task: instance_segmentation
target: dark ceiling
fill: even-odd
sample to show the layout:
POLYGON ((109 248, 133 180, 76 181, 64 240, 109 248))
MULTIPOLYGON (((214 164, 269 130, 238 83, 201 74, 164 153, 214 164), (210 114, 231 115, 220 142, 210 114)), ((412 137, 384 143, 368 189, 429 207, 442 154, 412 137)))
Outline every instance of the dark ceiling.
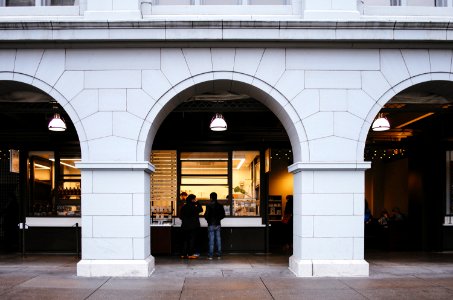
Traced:
POLYGON ((52 98, 38 89, 31 86, 16 82, 10 81, 0 81, 0 144, 2 148, 24 148, 32 150, 47 150, 58 149, 67 154, 76 155, 80 155, 80 147, 77 134, 74 127, 69 118, 62 108, 58 104, 52 103, 52 98), (54 112, 60 113, 62 118, 66 121, 67 130, 63 132, 55 132, 49 131, 47 127, 49 122, 53 116, 54 112))
MULTIPOLYGON (((170 149, 211 147, 216 148, 235 147, 239 148, 264 147, 289 148, 290 144, 285 130, 275 115, 259 102, 244 95, 234 95, 226 91, 220 94, 204 94, 188 99, 171 112, 160 126, 153 145, 153 149, 170 149), (224 132, 213 132, 208 128, 211 120, 216 112, 223 113, 229 129, 224 132)), ((381 110, 391 122, 391 130, 384 132, 370 132, 367 139, 367 147, 393 147, 421 137, 435 137, 440 140, 450 141, 453 136, 453 84, 449 82, 433 81, 428 83, 418 84, 404 91, 393 98, 381 110)), ((68 151, 80 151, 77 135, 73 125, 61 107, 57 109, 67 122, 68 130, 64 132, 50 132, 46 127, 55 110, 48 95, 30 85, 9 81, 0 81, 0 141, 3 147, 13 147, 24 146, 30 148, 43 148, 56 147, 68 149, 68 151)))

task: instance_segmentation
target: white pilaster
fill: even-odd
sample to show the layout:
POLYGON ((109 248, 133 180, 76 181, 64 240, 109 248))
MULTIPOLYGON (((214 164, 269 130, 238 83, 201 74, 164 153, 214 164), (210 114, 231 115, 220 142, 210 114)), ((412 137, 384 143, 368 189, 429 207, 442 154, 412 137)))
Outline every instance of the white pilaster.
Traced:
POLYGON ((327 20, 341 20, 358 19, 360 16, 356 0, 334 0, 336 1, 328 0, 305 0, 305 5, 304 9, 303 14, 304 19, 327 20))
POLYGON ((102 276, 147 277, 154 271, 154 260, 150 252, 150 223, 149 196, 150 186, 149 173, 154 171, 154 167, 147 162, 82 162, 77 164, 82 173, 82 259, 77 265, 77 275, 89 277, 102 276))
POLYGON ((87 0, 87 8, 84 14, 85 18, 91 20, 130 20, 143 18, 142 17, 139 0, 87 0))
POLYGON ((293 255, 289 260, 289 268, 297 277, 306 277, 369 276, 369 265, 364 259, 364 212, 358 202, 364 202, 364 171, 370 167, 370 163, 364 162, 324 163, 295 163, 288 168, 294 175, 294 216, 293 255))

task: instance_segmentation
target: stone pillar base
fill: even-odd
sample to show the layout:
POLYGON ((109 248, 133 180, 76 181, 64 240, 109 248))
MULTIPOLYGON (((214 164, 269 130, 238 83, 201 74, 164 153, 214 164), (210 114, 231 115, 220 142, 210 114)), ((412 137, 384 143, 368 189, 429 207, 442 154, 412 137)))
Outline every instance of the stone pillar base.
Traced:
POLYGON ((289 269, 298 277, 365 277, 369 276, 369 264, 364 260, 297 260, 292 255, 289 259, 289 269))
POLYGON ((143 260, 81 260, 77 265, 77 276, 86 277, 149 277, 154 270, 155 263, 153 255, 143 260))

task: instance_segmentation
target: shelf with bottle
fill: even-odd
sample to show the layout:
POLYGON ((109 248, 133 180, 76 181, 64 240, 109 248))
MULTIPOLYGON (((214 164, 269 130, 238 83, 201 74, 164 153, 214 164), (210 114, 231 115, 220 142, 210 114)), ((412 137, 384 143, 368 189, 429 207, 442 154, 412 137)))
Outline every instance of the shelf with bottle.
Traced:
POLYGON ((60 216, 72 216, 77 217, 81 216, 81 206, 79 205, 57 205, 57 215, 60 216))
POLYGON ((63 205, 63 204, 72 205, 80 205, 81 195, 80 180, 74 179, 70 179, 72 180, 62 180, 57 190, 57 203, 63 205))
POLYGON ((160 224, 158 225, 167 224, 172 224, 173 222, 173 216, 174 210, 173 205, 173 201, 170 202, 170 205, 162 205, 162 203, 159 203, 159 205, 154 205, 154 203, 152 200, 151 207, 151 224, 160 224))
POLYGON ((280 195, 269 195, 268 202, 268 215, 269 221, 281 221, 282 219, 282 196, 280 195))

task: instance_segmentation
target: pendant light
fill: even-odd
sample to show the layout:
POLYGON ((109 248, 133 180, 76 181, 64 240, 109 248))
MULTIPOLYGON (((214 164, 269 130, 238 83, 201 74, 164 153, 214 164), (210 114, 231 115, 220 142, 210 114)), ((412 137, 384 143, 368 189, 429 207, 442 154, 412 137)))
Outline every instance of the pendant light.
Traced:
POLYGON ((372 130, 375 131, 385 131, 390 129, 390 124, 388 120, 383 114, 384 113, 379 113, 377 118, 375 120, 372 125, 372 130))
POLYGON ((227 124, 222 114, 218 113, 216 113, 212 119, 210 125, 210 129, 213 131, 226 131, 227 129, 227 124))
MULTIPOLYGON (((50 121, 48 125, 48 129, 51 131, 57 131, 62 132, 60 131, 65 131, 67 127, 63 119, 61 118, 59 113, 55 112, 52 119, 50 121)), ((56 102, 54 101, 50 102, 53 106, 53 111, 57 111, 58 110, 58 106, 56 102)))
POLYGON ((57 113, 55 113, 53 119, 49 122, 48 127, 48 129, 51 131, 65 131, 66 129, 66 125, 63 119, 61 119, 60 115, 57 113))

